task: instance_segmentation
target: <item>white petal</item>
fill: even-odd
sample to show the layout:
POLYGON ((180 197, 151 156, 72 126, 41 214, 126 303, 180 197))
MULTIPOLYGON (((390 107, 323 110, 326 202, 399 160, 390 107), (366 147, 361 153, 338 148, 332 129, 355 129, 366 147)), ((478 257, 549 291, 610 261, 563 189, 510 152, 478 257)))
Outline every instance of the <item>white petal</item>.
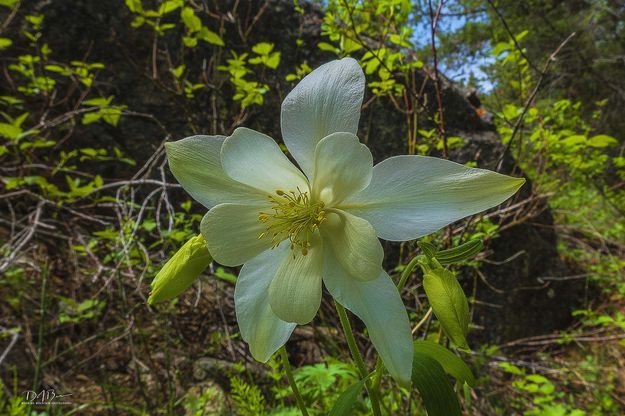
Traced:
POLYGON ((475 214, 498 205, 514 194, 526 181, 522 178, 516 178, 483 169, 470 168, 447 160, 422 156, 397 156, 385 160, 374 167, 371 181, 368 187, 361 192, 349 198, 342 204, 341 208, 369 221, 375 228, 379 237, 394 241, 412 240, 436 231, 449 224, 467 216, 475 214))
POLYGON ((277 270, 283 257, 290 254, 287 244, 281 246, 263 253, 248 262, 242 267, 236 283, 234 296, 237 320, 243 340, 249 344, 250 352, 255 359, 261 362, 266 362, 276 350, 286 343, 296 325, 292 323, 288 323, 278 318, 271 309, 268 298, 268 289, 271 281, 277 270))
MULTIPOLYGON (((283 320, 300 324, 306 324, 314 318, 320 306, 322 291, 323 253, 320 239, 316 240, 306 256, 296 249, 287 255, 282 262, 269 288, 269 302, 275 314, 283 320)), ((284 241, 285 246, 289 241, 284 241)))
POLYGON ((201 232, 205 239, 210 253, 217 262, 227 266, 237 266, 256 256, 271 247, 272 243, 270 238, 258 239, 259 235, 266 230, 266 226, 258 220, 258 215, 266 206, 255 205, 221 204, 212 208, 203 218, 200 226, 201 232))
POLYGON ((208 208, 221 203, 232 202, 248 202, 252 200, 259 200, 263 198, 255 189, 232 180, 223 170, 220 157, 221 148, 225 138, 224 136, 203 136, 197 135, 173 142, 166 143, 165 147, 170 168, 176 179, 193 198, 208 208))
POLYGON ((382 271, 377 279, 365 282, 354 279, 348 275, 330 251, 326 249, 326 263, 324 269, 324 282, 331 295, 343 306, 351 311, 363 321, 367 328, 372 342, 389 373, 403 385, 409 385, 411 376, 413 352, 411 329, 407 313, 398 291, 396 287, 386 272, 382 271))
POLYGON ((308 191, 308 181, 299 169, 290 162, 273 139, 263 134, 247 128, 237 128, 232 135, 227 138, 222 146, 221 155, 222 164, 226 173, 234 180, 271 194, 280 189, 286 191, 295 191, 298 187, 303 192, 308 191))
POLYGON ((358 280, 365 281, 377 278, 381 274, 384 254, 382 246, 377 237, 375 230, 367 221, 340 210, 334 210, 327 214, 326 220, 321 224, 320 229, 324 239, 324 243, 329 244, 341 266, 352 276, 358 280))
POLYGON ((309 179, 312 175, 314 150, 319 140, 334 132, 348 132, 356 134, 358 127, 365 83, 365 77, 357 61, 351 58, 345 58, 324 64, 305 77, 288 95, 282 104, 281 123, 283 139, 289 150, 309 179))
POLYGON ((323 138, 316 146, 312 184, 313 192, 315 196, 322 199, 326 204, 336 206, 348 196, 364 189, 370 182, 373 169, 373 159, 370 151, 365 145, 360 143, 356 135, 349 133, 338 132, 323 138))

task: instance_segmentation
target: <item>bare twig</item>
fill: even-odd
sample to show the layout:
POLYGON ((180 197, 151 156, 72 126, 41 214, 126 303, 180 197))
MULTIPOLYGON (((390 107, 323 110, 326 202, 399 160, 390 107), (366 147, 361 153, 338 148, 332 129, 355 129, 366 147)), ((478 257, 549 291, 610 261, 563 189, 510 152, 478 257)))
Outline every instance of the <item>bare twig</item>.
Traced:
POLYGON ((443 104, 441 92, 441 88, 440 75, 438 69, 438 62, 436 44, 436 32, 441 13, 441 11, 444 1, 440 0, 435 13, 433 10, 431 0, 428 0, 429 9, 431 21, 431 46, 433 61, 434 78, 435 88, 438 106, 439 121, 438 126, 439 136, 443 144, 443 157, 448 159, 448 148, 445 128, 443 104))
POLYGON ((493 9, 504 27, 506 31, 512 40, 516 48, 522 56, 528 63, 531 68, 539 74, 543 73, 526 55, 523 49, 518 42, 515 35, 511 30, 507 23, 507 22, 499 10, 494 4, 493 0, 487 0, 492 9, 493 9))

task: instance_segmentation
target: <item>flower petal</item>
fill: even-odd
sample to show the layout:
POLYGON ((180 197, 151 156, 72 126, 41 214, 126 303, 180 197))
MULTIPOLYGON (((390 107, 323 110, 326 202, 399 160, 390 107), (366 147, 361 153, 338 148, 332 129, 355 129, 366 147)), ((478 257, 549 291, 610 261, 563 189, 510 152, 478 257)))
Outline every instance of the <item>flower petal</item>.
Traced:
POLYGON ((266 230, 265 225, 258 220, 258 214, 267 206, 256 205, 221 204, 212 208, 202 219, 200 230, 207 243, 208 249, 216 262, 228 266, 236 266, 244 263, 272 246, 271 238, 259 238, 260 234, 266 230))
POLYGON ((323 254, 321 239, 317 237, 316 241, 312 241, 313 246, 306 255, 301 254, 297 249, 288 254, 281 263, 269 287, 269 302, 274 313, 280 318, 288 322, 295 322, 302 325, 312 321, 320 306, 322 290, 323 254))
POLYGON ((360 143, 357 136, 351 133, 340 132, 331 134, 320 140, 316 147, 312 181, 312 189, 315 196, 322 199, 326 204, 337 205, 348 196, 364 189, 370 182, 373 169, 373 158, 367 146, 360 143))
POLYGON ((226 138, 222 136, 203 136, 199 135, 189 137, 173 142, 166 143, 165 147, 169 165, 174 176, 187 192, 196 200, 208 208, 221 203, 232 202, 250 202, 251 199, 260 201, 263 197, 255 189, 232 180, 224 171, 221 164, 220 154, 222 145, 226 138))
POLYGON ((447 160, 422 156, 397 156, 384 160, 373 168, 373 176, 368 187, 361 192, 345 201, 341 208, 370 222, 376 230, 379 237, 393 241, 411 240, 431 233, 457 220, 480 212, 500 204, 514 194, 524 183, 525 179, 511 177, 487 170, 467 167, 447 160))
POLYGON ((308 181, 299 169, 290 162, 273 139, 263 134, 247 128, 237 128, 232 135, 225 140, 221 150, 221 159, 224 170, 230 177, 236 181, 263 191, 272 195, 278 188, 287 191, 295 190, 298 186, 303 192, 308 190, 308 181))
POLYGON ((407 313, 398 291, 395 285, 386 272, 382 271, 376 279, 365 282, 359 281, 351 277, 341 266, 336 257, 330 250, 326 250, 324 273, 324 283, 331 295, 343 306, 351 311, 363 321, 367 328, 372 342, 389 372, 394 378, 404 385, 410 385, 413 351, 411 329, 407 313))
POLYGON ((354 278, 361 281, 373 280, 379 276, 382 270, 382 264, 384 253, 381 243, 378 239, 374 228, 365 220, 340 210, 332 210, 320 227, 325 243, 329 244, 334 253, 337 260, 346 271, 354 278))
POLYGON ((312 173, 314 151, 318 141, 334 132, 348 132, 356 134, 358 127, 365 83, 365 77, 357 61, 351 58, 345 58, 324 64, 305 77, 288 95, 282 104, 281 123, 283 139, 290 152, 297 161, 304 172, 310 178, 312 173))
POLYGON ((243 340, 248 343, 252 357, 261 362, 267 362, 275 351, 285 344, 295 327, 296 323, 288 323, 278 318, 273 312, 269 304, 268 289, 271 282, 283 257, 289 255, 288 245, 284 244, 276 249, 266 251, 248 262, 242 267, 236 283, 234 296, 237 320, 243 340))

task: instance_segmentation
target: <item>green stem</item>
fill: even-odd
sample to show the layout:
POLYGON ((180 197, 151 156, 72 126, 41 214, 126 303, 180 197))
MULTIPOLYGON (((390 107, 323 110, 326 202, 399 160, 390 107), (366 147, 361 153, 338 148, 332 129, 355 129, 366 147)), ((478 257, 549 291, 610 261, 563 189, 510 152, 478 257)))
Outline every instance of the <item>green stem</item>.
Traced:
POLYGON ((289 361, 287 351, 283 345, 279 350, 283 366, 290 386, 295 396, 298 408, 299 408, 303 416, 308 416, 307 409, 300 392, 295 381, 289 361))
MULTIPOLYGON (((364 378, 368 376, 368 372, 365 364, 356 342, 346 311, 342 305, 335 301, 334 302, 345 336, 351 354, 360 374, 361 378, 364 378)), ((380 404, 378 392, 372 388, 371 382, 367 379, 365 383, 366 388, 371 401, 372 411, 375 416, 381 416, 380 404)))
POLYGON ((421 259, 420 256, 415 256, 409 263, 404 270, 397 285, 398 290, 400 294, 403 289, 408 278, 421 259))

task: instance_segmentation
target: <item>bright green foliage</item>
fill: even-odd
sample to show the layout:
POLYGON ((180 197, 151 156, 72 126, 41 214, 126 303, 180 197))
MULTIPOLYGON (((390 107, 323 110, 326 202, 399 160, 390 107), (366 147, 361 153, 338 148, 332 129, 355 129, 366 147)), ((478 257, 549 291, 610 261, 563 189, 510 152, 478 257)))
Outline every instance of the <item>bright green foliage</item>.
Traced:
POLYGON ((193 48, 197 45, 198 39, 213 45, 224 46, 224 42, 218 34, 210 30, 205 26, 203 26, 201 19, 196 15, 194 10, 190 7, 184 7, 180 13, 180 17, 187 30, 187 34, 183 38, 183 42, 186 47, 193 48))
POLYGON ((228 72, 230 76, 230 82, 235 86, 235 92, 232 98, 236 101, 240 101, 243 109, 252 105, 262 105, 264 101, 263 95, 269 91, 268 85, 253 81, 249 81, 244 78, 248 75, 254 72, 247 66, 249 53, 244 53, 238 56, 235 51, 231 51, 232 58, 227 60, 227 65, 221 65, 217 67, 220 71, 228 72))
POLYGON ((88 63, 80 61, 71 61, 69 66, 65 65, 59 65, 53 64, 45 65, 45 70, 51 72, 59 74, 68 77, 76 77, 85 87, 91 87, 95 78, 96 74, 94 71, 104 69, 104 65, 101 63, 88 63))
POLYGON ((545 376, 538 374, 526 374, 524 370, 514 365, 507 363, 501 363, 500 366, 505 372, 511 374, 516 378, 511 385, 520 392, 528 396, 531 404, 514 399, 512 404, 518 409, 523 411, 523 416, 583 416, 587 414, 584 411, 579 409, 571 408, 565 400, 565 394, 557 391, 553 383, 545 376))
POLYGON ((94 112, 90 112, 85 114, 82 119, 82 124, 89 124, 101 120, 114 127, 117 126, 123 110, 127 107, 123 105, 110 105, 114 98, 114 96, 110 96, 106 98, 96 98, 84 101, 82 104, 86 106, 93 106, 98 108, 98 110, 94 112))
POLYGON ((263 83, 246 79, 247 76, 256 72, 247 65, 261 65, 272 70, 277 68, 280 62, 281 55, 281 51, 274 51, 274 44, 266 42, 260 42, 252 48, 253 55, 251 56, 247 53, 239 54, 231 50, 231 59, 226 60, 227 65, 220 65, 216 67, 221 71, 228 72, 230 77, 230 81, 235 88, 233 100, 241 102, 242 109, 255 105, 262 105, 264 101, 264 96, 269 90, 269 86, 263 83))
POLYGON ((12 40, 8 38, 0 37, 0 51, 4 49, 6 49, 12 45, 12 40))
POLYGON ((0 382, 0 411, 3 415, 10 416, 29 416, 28 407, 26 403, 24 403, 24 397, 17 390, 17 380, 16 378, 13 390, 13 397, 7 397, 6 394, 7 389, 1 379, 0 382))
POLYGON ((360 62, 366 74, 372 77, 368 85, 374 94, 382 96, 402 96, 405 87, 392 74, 399 71, 407 77, 411 69, 420 68, 424 65, 419 59, 406 59, 406 55, 401 48, 412 48, 411 38, 415 31, 408 23, 412 7, 410 1, 402 0, 397 1, 375 0, 376 1, 356 2, 330 1, 327 7, 322 28, 322 34, 326 36, 330 42, 319 42, 318 47, 322 50, 327 51, 340 56, 361 55, 360 62), (386 46, 384 42, 380 42, 381 47, 375 48, 370 47, 360 35, 364 33, 372 39, 385 39, 390 46, 386 46))
POLYGON ((105 306, 106 302, 93 299, 88 299, 80 303, 71 298, 63 297, 59 299, 59 316, 58 314, 59 323, 79 323, 82 321, 92 319, 98 317, 105 306))
POLYGON ((262 64, 271 69, 276 69, 280 63, 281 53, 278 51, 273 51, 274 47, 274 44, 266 42, 262 42, 255 45, 252 50, 257 56, 250 59, 249 62, 254 65, 262 64))
POLYGON ((11 118, 8 114, 3 114, 7 122, 3 123, 0 123, 0 137, 3 137, 11 141, 16 142, 20 141, 22 138, 38 133, 38 130, 23 130, 22 125, 29 115, 30 113, 26 112, 15 118, 11 118))
POLYGON ((260 390, 256 385, 246 383, 240 377, 235 376, 230 378, 231 386, 231 392, 230 396, 234 403, 238 415, 245 416, 267 416, 265 399, 260 390))
POLYGON ((296 72, 295 73, 291 73, 286 76, 286 81, 293 81, 301 79, 306 75, 312 71, 312 69, 308 64, 304 63, 302 63, 296 68, 296 72))
POLYGON ((19 74, 28 82, 18 87, 18 91, 26 95, 31 95, 46 94, 50 92, 54 89, 56 82, 53 78, 46 76, 38 75, 35 65, 39 66, 41 59, 39 56, 27 55, 22 55, 18 57, 18 63, 12 64, 9 65, 9 69, 19 74))
POLYGON ((137 15, 132 22, 132 26, 136 28, 146 25, 152 27, 155 32, 160 36, 164 35, 166 31, 173 29, 177 25, 170 23, 161 23, 161 18, 171 13, 184 5, 184 0, 169 0, 163 1, 157 9, 153 10, 145 10, 142 3, 142 0, 125 0, 125 3, 129 10, 137 15))

